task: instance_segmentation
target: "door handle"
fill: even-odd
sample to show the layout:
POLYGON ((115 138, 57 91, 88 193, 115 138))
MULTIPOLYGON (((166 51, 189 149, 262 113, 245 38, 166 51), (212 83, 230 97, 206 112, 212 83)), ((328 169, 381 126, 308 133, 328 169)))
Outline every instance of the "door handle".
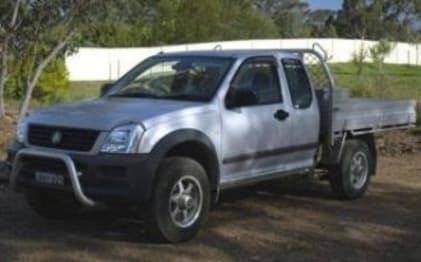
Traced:
POLYGON ((281 109, 277 111, 276 111, 274 115, 274 117, 280 121, 284 121, 285 120, 289 117, 289 113, 281 109))

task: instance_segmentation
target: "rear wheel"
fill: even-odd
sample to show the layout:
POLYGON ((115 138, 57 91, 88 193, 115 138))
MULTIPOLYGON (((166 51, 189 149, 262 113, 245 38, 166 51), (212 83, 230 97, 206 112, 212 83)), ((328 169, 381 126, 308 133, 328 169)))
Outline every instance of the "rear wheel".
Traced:
POLYGON ((331 187, 334 193, 341 199, 356 199, 362 197, 367 190, 370 180, 371 175, 373 174, 374 160, 368 145, 362 140, 353 139, 345 142, 341 159, 337 166, 336 166, 330 170, 329 175, 331 187))
POLYGON ((204 169, 199 163, 191 159, 182 157, 172 157, 163 161, 158 171, 158 180, 156 184, 151 205, 149 209, 148 219, 154 234, 160 239, 169 242, 177 242, 189 240, 196 235, 202 223, 206 217, 210 206, 210 190, 208 178, 204 169))
POLYGON ((38 214, 43 217, 48 219, 61 220, 75 218, 79 213, 81 209, 81 205, 76 202, 73 198, 65 198, 52 193, 40 191, 33 189, 27 189, 25 192, 25 197, 30 207, 38 214))

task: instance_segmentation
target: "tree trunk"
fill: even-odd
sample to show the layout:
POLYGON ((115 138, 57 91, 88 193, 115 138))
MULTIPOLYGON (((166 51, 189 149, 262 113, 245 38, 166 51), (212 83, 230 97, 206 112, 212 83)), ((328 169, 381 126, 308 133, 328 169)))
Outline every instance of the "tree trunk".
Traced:
POLYGON ((5 103, 4 98, 4 91, 7 78, 8 70, 7 66, 8 48, 8 39, 6 38, 3 46, 1 52, 1 64, 0 83, 0 118, 1 118, 5 117, 6 113, 5 103))
POLYGON ((20 118, 25 116, 28 111, 33 92, 40 76, 45 68, 48 64, 55 56, 56 55, 52 56, 49 56, 44 60, 42 62, 37 68, 34 75, 31 79, 27 81, 27 86, 24 99, 20 110, 20 118))

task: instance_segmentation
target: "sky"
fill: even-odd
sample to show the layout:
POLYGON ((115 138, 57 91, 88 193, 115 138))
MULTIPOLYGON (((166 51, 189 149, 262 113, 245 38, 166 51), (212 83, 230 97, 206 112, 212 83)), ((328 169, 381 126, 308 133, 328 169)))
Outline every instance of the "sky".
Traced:
POLYGON ((332 9, 336 10, 341 8, 343 0, 308 0, 309 3, 311 8, 314 9, 332 9))

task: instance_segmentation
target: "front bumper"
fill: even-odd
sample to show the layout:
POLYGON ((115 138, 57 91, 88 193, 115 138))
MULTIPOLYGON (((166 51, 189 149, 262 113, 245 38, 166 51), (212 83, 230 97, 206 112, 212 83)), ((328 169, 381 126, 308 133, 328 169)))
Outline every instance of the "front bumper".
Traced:
POLYGON ((11 184, 16 190, 29 187, 41 190, 66 192, 73 195, 80 203, 86 206, 94 206, 99 203, 111 204, 124 203, 136 204, 148 201, 150 197, 157 163, 152 156, 135 154, 127 155, 108 154, 90 155, 75 154, 73 153, 65 154, 47 150, 23 148, 15 145, 15 148, 9 148, 8 161, 13 164, 10 180, 11 184), (65 176, 65 186, 60 186, 43 184, 36 181, 34 175, 36 171, 48 172, 65 176))
POLYGON ((95 201, 94 201, 84 194, 84 193, 79 180, 79 174, 73 161, 68 155, 60 153, 45 152, 43 151, 31 149, 21 149, 15 157, 11 174, 10 181, 12 189, 16 189, 18 176, 24 164, 22 160, 26 157, 30 157, 46 159, 51 159, 58 160, 63 162, 67 170, 67 175, 69 179, 70 177, 71 186, 73 190, 75 198, 82 204, 86 206, 92 207, 96 205, 95 201))

